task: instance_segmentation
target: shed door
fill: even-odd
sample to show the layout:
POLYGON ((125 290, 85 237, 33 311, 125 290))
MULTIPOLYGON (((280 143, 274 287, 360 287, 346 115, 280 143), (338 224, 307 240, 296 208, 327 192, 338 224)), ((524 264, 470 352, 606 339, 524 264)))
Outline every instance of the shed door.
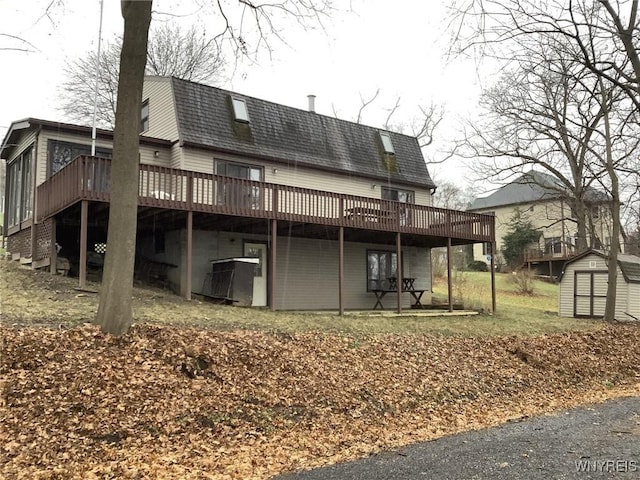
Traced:
POLYGON ((606 271, 590 271, 588 272, 575 272, 574 281, 574 317, 600 317, 604 316, 608 283, 608 275, 606 271))

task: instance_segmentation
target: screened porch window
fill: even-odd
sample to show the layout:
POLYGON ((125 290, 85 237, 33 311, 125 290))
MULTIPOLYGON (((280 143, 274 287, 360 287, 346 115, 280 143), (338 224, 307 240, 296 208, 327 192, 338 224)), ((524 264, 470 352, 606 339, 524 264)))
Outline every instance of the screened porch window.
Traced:
POLYGON ((262 193, 263 187, 249 182, 239 182, 232 179, 237 179, 254 181, 259 182, 263 180, 263 169, 259 166, 249 165, 223 161, 217 161, 216 174, 233 178, 231 179, 222 179, 218 181, 218 187, 217 200, 219 205, 230 205, 253 209, 262 209, 262 193))
MULTIPOLYGON (((89 145, 53 140, 48 140, 48 159, 49 163, 48 176, 52 176, 63 168, 78 156, 85 155, 91 155, 91 146, 89 145)), ((106 158, 112 158, 112 150, 104 148, 96 148, 96 156, 106 158)))
POLYGON ((8 201, 6 210, 8 226, 13 226, 18 224, 22 221, 29 219, 32 215, 32 196, 33 192, 32 171, 32 147, 21 154, 7 166, 8 201))
POLYGON ((389 289, 389 277, 397 277, 397 252, 379 250, 367 250, 367 291, 378 289, 389 289))

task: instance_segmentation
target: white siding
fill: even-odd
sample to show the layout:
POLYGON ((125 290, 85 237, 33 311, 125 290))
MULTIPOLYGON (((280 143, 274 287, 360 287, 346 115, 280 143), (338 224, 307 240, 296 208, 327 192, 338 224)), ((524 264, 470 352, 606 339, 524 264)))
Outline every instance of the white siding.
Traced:
MULTIPOLYGON (((608 286, 606 273, 607 263, 604 258, 597 255, 591 254, 570 263, 566 268, 559 286, 559 317, 574 317, 574 279, 576 271, 589 272, 599 272, 594 275, 594 296, 606 295, 608 286)), ((627 283, 618 266, 616 297, 615 318, 619 320, 630 320, 629 312, 632 316, 640 317, 640 285, 627 283)), ((594 316, 600 316, 604 314, 605 298, 595 298, 594 303, 594 316)), ((585 283, 591 278, 582 273, 578 278, 583 285, 578 285, 579 292, 588 293, 585 289, 590 290, 590 283, 585 283)), ((580 314, 589 314, 585 310, 587 303, 586 299, 578 308, 580 314)))
POLYGON ((167 167, 171 167, 171 154, 168 148, 164 147, 145 145, 140 145, 140 163, 167 167))
POLYGON ((605 271, 607 267, 605 259, 595 255, 588 255, 568 264, 561 279, 559 287, 559 316, 564 317, 573 317, 574 313, 574 279, 575 271, 605 271))
POLYGON ((184 166, 183 152, 183 148, 178 145, 180 144, 176 143, 171 147, 170 165, 172 168, 179 169, 186 169, 184 166))
POLYGON ((146 77, 143 90, 143 101, 149 99, 149 129, 142 133, 146 136, 174 141, 178 139, 178 133, 176 117, 176 111, 173 96, 172 85, 169 78, 151 77, 146 77))
POLYGON ((624 314, 623 320, 633 319, 637 320, 640 319, 640 284, 634 283, 629 283, 627 286, 628 295, 627 293, 627 308, 626 312, 630 315, 624 314))

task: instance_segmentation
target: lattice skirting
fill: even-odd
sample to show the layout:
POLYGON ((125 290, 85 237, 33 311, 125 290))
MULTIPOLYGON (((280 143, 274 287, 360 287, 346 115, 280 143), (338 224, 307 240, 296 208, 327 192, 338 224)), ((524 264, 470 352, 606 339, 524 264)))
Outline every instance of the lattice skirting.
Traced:
POLYGON ((8 237, 7 238, 7 248, 9 253, 13 255, 18 254, 21 258, 30 257, 31 255, 31 227, 29 227, 8 237))
POLYGON ((43 222, 36 225, 36 251, 34 260, 38 261, 49 257, 51 248, 51 236, 53 219, 49 218, 43 222))

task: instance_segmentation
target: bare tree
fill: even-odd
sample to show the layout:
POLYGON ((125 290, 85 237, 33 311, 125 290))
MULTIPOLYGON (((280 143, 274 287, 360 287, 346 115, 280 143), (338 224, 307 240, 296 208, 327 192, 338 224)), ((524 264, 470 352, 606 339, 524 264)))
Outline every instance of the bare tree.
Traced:
POLYGON ((589 169, 590 150, 594 132, 599 126, 604 115, 598 96, 594 94, 596 79, 587 68, 572 61, 565 44, 538 35, 538 46, 514 68, 509 68, 495 85, 484 92, 480 102, 483 112, 481 119, 470 124, 465 142, 465 156, 476 159, 485 158, 484 162, 476 162, 471 166, 478 178, 494 180, 510 179, 534 168, 545 172, 553 178, 552 183, 545 180, 550 177, 531 175, 527 177, 531 183, 542 181, 542 187, 564 201, 574 214, 568 216, 567 221, 575 221, 577 232, 577 247, 580 251, 594 244, 593 230, 589 231, 589 204, 604 200, 595 195, 592 185, 595 180, 589 169))
MULTIPOLYGON (((97 124, 105 128, 112 129, 114 125, 117 97, 120 53, 123 43, 119 40, 111 43, 107 43, 98 58, 96 52, 90 52, 86 56, 67 63, 64 68, 66 79, 60 87, 61 110, 69 121, 90 125, 93 119, 96 71, 100 71, 96 117, 97 124)), ((207 37, 205 32, 195 27, 184 30, 174 23, 165 23, 150 32, 145 73, 152 75, 173 76, 184 79, 215 84, 222 76, 224 69, 224 61, 215 39, 207 37)))
MULTIPOLYGON (((444 118, 444 107, 433 102, 423 105, 417 105, 419 114, 407 119, 396 121, 395 118, 401 110, 401 97, 397 96, 392 106, 381 109, 386 112, 386 117, 380 126, 386 130, 409 134, 417 138, 421 148, 430 146, 434 140, 434 133, 444 118)), ((362 123, 364 115, 366 109, 370 108, 378 99, 380 94, 379 87, 372 96, 365 98, 360 92, 360 106, 357 115, 352 119, 356 123, 362 123)), ((428 163, 441 163, 445 160, 454 156, 450 153, 446 158, 428 163)), ((333 114, 336 118, 340 117, 334 105, 332 105, 333 114)))
MULTIPOLYGON (((517 64, 527 59, 537 38, 542 37, 565 45, 571 63, 587 70, 597 79, 595 83, 590 79, 591 99, 599 99, 597 109, 604 124, 603 136, 605 151, 599 162, 589 161, 586 165, 595 178, 605 178, 612 196, 613 232, 620 232, 618 173, 621 168, 621 159, 628 156, 623 154, 616 158, 613 150, 611 116, 615 113, 620 94, 624 94, 638 109, 640 105, 640 63, 637 50, 639 28, 637 14, 638 0, 620 0, 614 4, 606 0, 571 0, 567 2, 559 2, 551 0, 470 0, 456 11, 455 30, 455 43, 461 52, 474 52, 491 57, 504 65, 513 62, 517 64)), ((613 281, 608 287, 605 319, 614 319, 616 289, 613 281)), ((610 249, 609 268, 609 279, 615 276, 618 237, 612 240, 614 247, 610 249)), ((576 118, 575 112, 568 118, 576 118)), ((596 150, 590 146, 591 154, 596 150)))
MULTIPOLYGON (((152 0, 121 0, 121 10, 125 21, 118 82, 118 96, 115 123, 107 246, 96 323, 100 324, 103 331, 120 336, 127 332, 132 322, 132 295, 137 216, 139 161, 138 151, 139 145, 138 127, 140 119, 143 82, 147 51, 147 44, 151 13, 152 0)), ((311 18, 317 18, 326 13, 330 5, 328 0, 307 0, 303 2, 288 0, 266 4, 256 4, 240 0, 241 9, 249 9, 256 23, 259 33, 259 39, 264 39, 271 32, 279 35, 273 18, 269 17, 269 11, 276 10, 304 24, 311 18)), ((217 1, 218 13, 226 19, 223 34, 231 35, 231 41, 239 42, 242 37, 231 26, 222 4, 217 1)))

